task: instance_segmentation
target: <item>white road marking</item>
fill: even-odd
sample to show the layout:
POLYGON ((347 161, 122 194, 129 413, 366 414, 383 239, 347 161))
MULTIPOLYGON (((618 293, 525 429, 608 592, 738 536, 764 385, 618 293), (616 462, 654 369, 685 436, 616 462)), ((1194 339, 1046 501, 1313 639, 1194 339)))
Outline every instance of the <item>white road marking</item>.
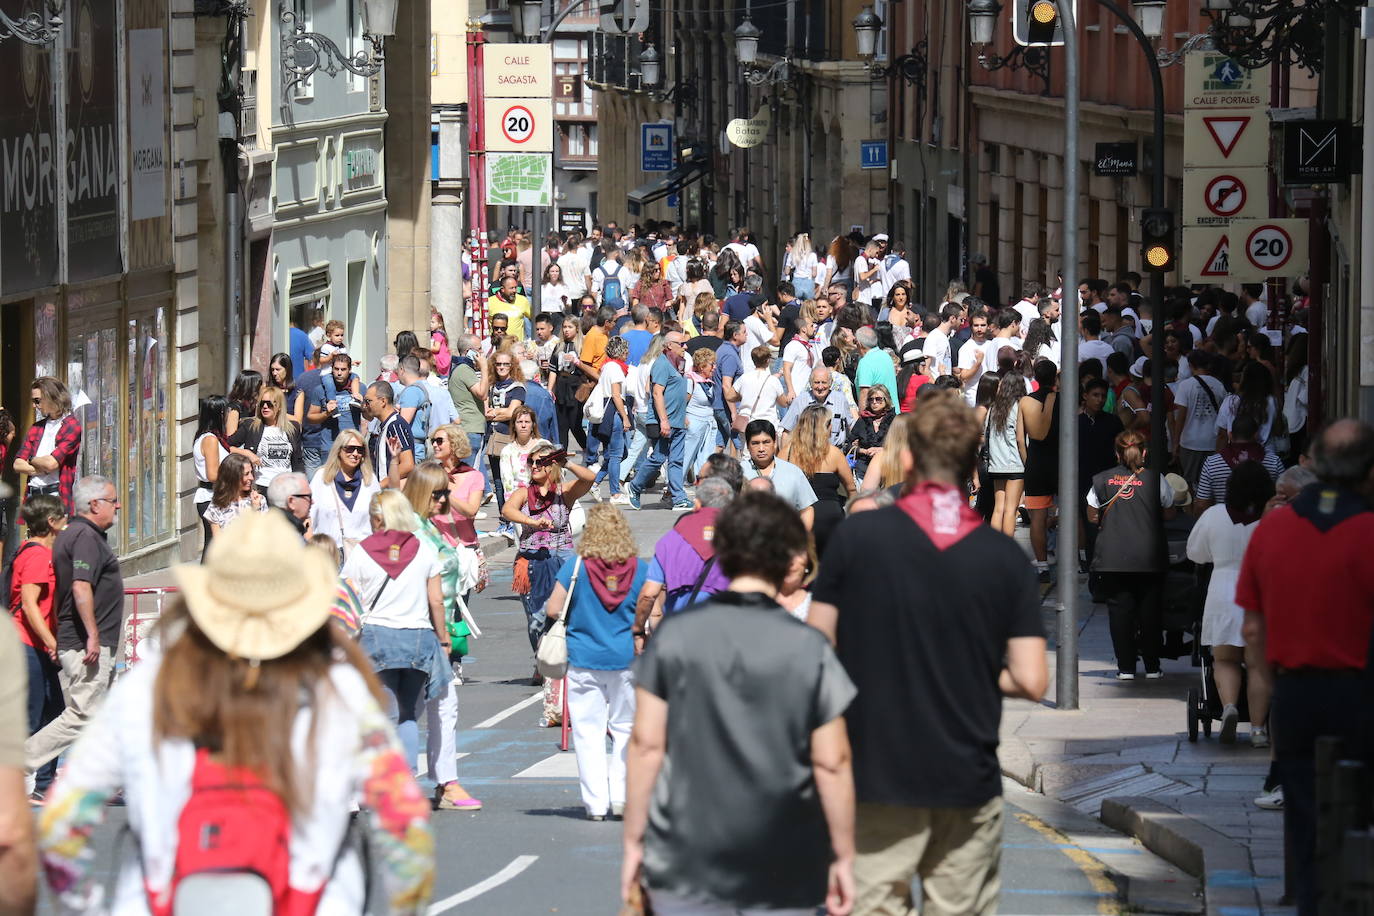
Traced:
POLYGON ((427 916, 438 916, 511 880, 531 866, 540 857, 533 855, 524 855, 516 858, 495 874, 449 897, 431 904, 427 912, 427 916))
POLYGON ((542 700, 543 696, 542 690, 501 711, 472 727, 474 729, 490 728, 517 712, 542 700))
POLYGON ((568 778, 575 779, 579 776, 576 756, 571 753, 558 753, 548 757, 529 767, 515 774, 512 778, 568 778))

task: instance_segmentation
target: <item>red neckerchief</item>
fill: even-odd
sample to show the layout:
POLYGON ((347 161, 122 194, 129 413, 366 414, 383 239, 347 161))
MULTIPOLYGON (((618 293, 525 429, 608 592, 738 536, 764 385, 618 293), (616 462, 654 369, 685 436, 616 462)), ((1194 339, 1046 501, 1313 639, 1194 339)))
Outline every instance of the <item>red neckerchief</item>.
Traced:
POLYGON ((923 531, 938 550, 945 550, 964 538, 982 524, 983 520, 969 505, 964 493, 955 487, 925 481, 900 498, 897 504, 923 531))
POLYGON ((593 589, 602 605, 609 612, 614 612, 627 598, 635 577, 638 561, 635 557, 613 562, 594 557, 586 557, 584 561, 584 566, 593 589))
POLYGON ((674 529, 693 549, 704 562, 714 556, 713 538, 719 508, 704 507, 696 511, 686 514, 675 524, 674 529))
POLYGON ((888 408, 879 413, 875 413, 867 409, 860 412, 860 417, 872 420, 880 420, 888 414, 890 408, 888 408))
POLYGON ((612 362, 620 366, 623 372, 628 375, 629 368, 626 362, 622 360, 613 358, 608 358, 607 362, 612 362))
POLYGON ((1262 464, 1265 456, 1265 449, 1256 442, 1244 442, 1240 443, 1231 443, 1219 450, 1219 453, 1228 466, 1234 469, 1243 461, 1252 461, 1262 464))
POLYGON ((390 579, 394 579, 406 568, 416 555, 420 546, 419 541, 413 533, 393 530, 384 530, 374 533, 362 541, 360 545, 367 553, 384 571, 390 579))
POLYGON ((527 492, 526 507, 530 516, 547 511, 561 495, 561 489, 557 486, 552 487, 547 494, 540 493, 540 487, 532 482, 525 487, 527 492))

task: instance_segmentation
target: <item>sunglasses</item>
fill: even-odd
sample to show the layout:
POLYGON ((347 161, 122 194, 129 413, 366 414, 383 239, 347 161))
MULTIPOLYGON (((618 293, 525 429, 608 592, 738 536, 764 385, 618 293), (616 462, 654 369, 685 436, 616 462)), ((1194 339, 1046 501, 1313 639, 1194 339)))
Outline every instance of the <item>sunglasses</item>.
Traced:
POLYGON ((297 499, 302 499, 313 503, 313 495, 310 493, 299 493, 297 494, 293 494, 288 498, 297 499))
POLYGON ((873 397, 869 399, 869 404, 887 404, 887 399, 879 397, 873 397))
POLYGON ((493 364, 497 368, 510 368, 512 364, 509 362, 497 362, 493 364))
POLYGON ((448 444, 448 439, 441 437, 435 437, 430 440, 432 444, 437 445, 444 444, 448 444))
POLYGON ((271 401, 264 400, 259 402, 259 408, 274 408, 275 404, 271 401))
POLYGON ((450 495, 451 490, 434 490, 430 499, 437 500, 447 499, 450 495))
POLYGON ((35 405, 41 405, 41 398, 37 397, 32 398, 32 403, 35 405))
POLYGON ((358 445, 348 445, 341 448, 341 453, 362 455, 365 451, 364 446, 358 445))

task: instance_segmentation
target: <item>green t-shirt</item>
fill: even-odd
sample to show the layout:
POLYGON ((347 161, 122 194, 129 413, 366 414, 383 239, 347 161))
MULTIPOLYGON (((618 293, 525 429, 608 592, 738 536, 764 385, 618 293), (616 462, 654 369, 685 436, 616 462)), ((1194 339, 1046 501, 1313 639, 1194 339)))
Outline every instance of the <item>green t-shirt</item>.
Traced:
POLYGON ((472 394, 471 387, 480 383, 480 376, 476 370, 465 361, 454 361, 449 381, 450 394, 458 411, 460 423, 465 432, 471 434, 482 434, 485 430, 485 418, 482 403, 472 394))

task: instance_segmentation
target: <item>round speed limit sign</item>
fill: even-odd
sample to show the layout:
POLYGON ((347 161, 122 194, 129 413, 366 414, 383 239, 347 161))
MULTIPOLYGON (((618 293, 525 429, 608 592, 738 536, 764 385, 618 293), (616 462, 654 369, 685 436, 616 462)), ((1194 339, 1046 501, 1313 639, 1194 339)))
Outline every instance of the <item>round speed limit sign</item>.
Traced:
POLYGON ((1271 274, 1278 273, 1291 259, 1295 247, 1291 235, 1283 228, 1272 223, 1260 226, 1251 232, 1246 241, 1245 254, 1248 260, 1257 268, 1271 274))
POLYGON ((504 112, 501 119, 501 128, 504 135, 511 143, 520 144, 528 142, 535 132, 535 119, 529 108, 519 104, 509 106, 504 112))

